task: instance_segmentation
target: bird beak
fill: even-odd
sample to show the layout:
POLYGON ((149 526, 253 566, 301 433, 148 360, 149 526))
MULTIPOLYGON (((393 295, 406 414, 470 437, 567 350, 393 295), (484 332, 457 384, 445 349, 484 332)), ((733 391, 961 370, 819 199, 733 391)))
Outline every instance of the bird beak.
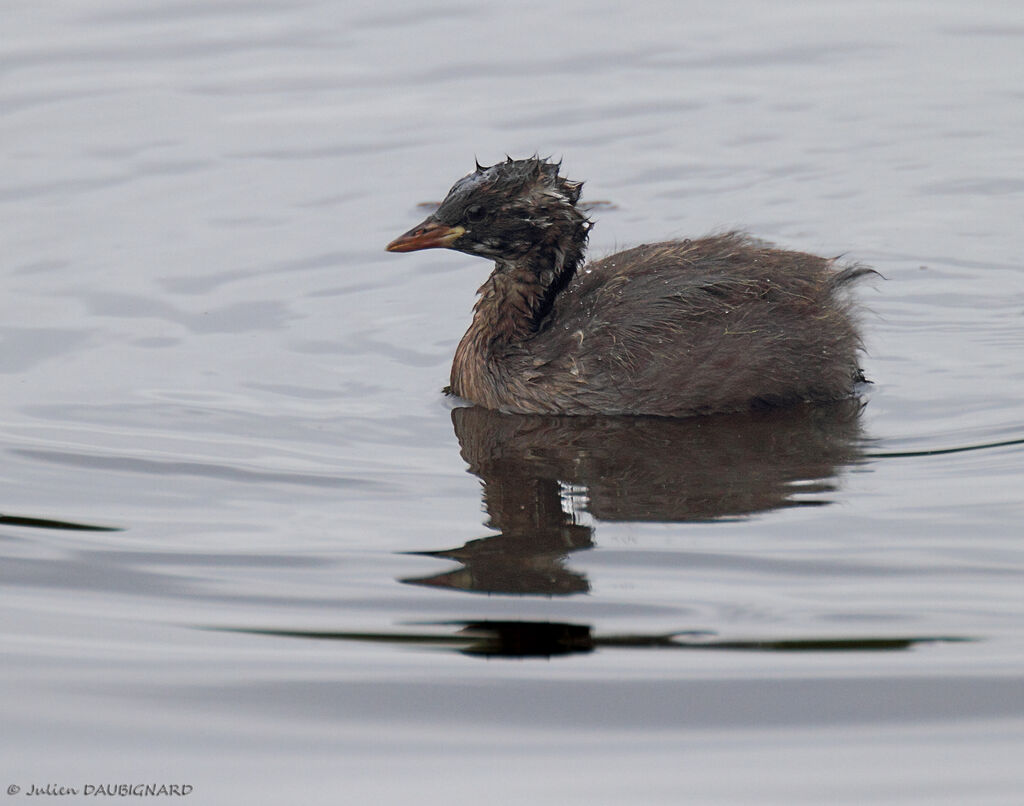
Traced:
POLYGON ((441 248, 448 247, 467 231, 461 226, 450 227, 442 223, 431 215, 420 224, 394 240, 385 247, 388 252, 407 252, 431 248, 441 248))

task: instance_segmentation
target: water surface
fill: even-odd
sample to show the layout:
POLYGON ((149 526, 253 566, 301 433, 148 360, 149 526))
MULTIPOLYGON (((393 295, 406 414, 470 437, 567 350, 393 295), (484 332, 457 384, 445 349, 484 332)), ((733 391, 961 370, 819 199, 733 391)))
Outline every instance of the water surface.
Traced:
POLYGON ((186 783, 199 803, 471 802, 600 803, 1017 803, 1024 732, 1024 368, 1024 273, 1020 224, 1024 210, 1024 14, 1013 4, 902 3, 544 4, 102 3, 8 3, 0 54, 2 277, 0 331, 1 504, 4 784, 186 783), (870 263, 887 279, 861 287, 872 385, 863 405, 686 422, 513 418, 456 408, 439 393, 486 264, 451 252, 391 256, 382 249, 474 164, 505 155, 554 154, 597 207, 591 251, 740 227, 781 245, 870 263))

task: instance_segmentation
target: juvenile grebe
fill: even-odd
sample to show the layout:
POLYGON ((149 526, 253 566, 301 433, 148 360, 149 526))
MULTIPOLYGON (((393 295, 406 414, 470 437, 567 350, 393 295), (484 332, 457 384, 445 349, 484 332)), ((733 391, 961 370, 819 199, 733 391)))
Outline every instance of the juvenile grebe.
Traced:
POLYGON ((451 393, 487 408, 517 413, 578 414, 692 415, 849 397, 863 377, 857 361, 862 342, 843 288, 872 270, 857 265, 839 267, 834 260, 778 249, 737 233, 638 246, 582 266, 591 223, 577 207, 582 185, 558 175, 560 165, 537 159, 509 160, 460 178, 434 214, 387 246, 388 251, 403 252, 443 247, 496 261, 493 271, 479 291, 472 322, 457 349, 451 372, 451 393))

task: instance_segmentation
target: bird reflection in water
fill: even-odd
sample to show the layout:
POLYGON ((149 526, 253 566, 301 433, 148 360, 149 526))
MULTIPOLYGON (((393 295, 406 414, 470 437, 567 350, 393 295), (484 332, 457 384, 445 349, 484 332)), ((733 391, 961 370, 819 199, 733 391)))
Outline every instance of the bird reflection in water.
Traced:
MULTIPOLYGON (((862 404, 853 399, 833 403, 700 418, 529 416, 505 414, 477 407, 454 409, 451 417, 469 471, 481 478, 488 525, 499 533, 455 548, 415 553, 456 561, 460 567, 436 576, 400 580, 406 583, 475 593, 565 596, 589 591, 587 577, 564 566, 570 553, 594 546, 594 532, 601 522, 720 522, 789 507, 826 506, 843 469, 863 460, 865 442, 859 421, 862 404)), ((823 636, 747 639, 721 636, 701 629, 664 633, 599 634, 590 624, 550 621, 470 620, 407 622, 408 631, 369 632, 234 628, 229 631, 311 640, 370 642, 454 651, 474 657, 547 658, 584 655, 600 650, 746 651, 764 653, 906 651, 920 644, 973 640, 955 636, 823 636)))
POLYGON ((850 399, 826 405, 809 405, 700 418, 585 416, 520 416, 475 407, 455 408, 451 417, 468 469, 482 480, 487 523, 498 535, 472 540, 461 547, 416 553, 459 562, 459 568, 434 576, 401 580, 407 583, 482 593, 564 595, 588 592, 586 577, 565 567, 564 560, 573 552, 593 547, 594 529, 581 515, 585 512, 598 522, 716 522, 787 507, 825 505, 841 468, 860 460, 862 439, 859 417, 863 403, 850 399))

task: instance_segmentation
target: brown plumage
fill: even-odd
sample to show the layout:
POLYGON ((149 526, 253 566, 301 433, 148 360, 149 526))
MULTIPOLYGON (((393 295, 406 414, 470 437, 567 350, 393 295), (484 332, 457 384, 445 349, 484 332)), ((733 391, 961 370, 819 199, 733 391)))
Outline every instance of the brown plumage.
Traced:
POLYGON ((388 245, 389 252, 444 247, 495 260, 495 268, 479 292, 472 323, 457 349, 451 373, 451 392, 483 407, 516 413, 690 415, 849 397, 863 377, 858 364, 861 341, 844 287, 872 270, 858 266, 838 267, 834 261, 803 253, 779 250, 737 233, 643 245, 582 265, 590 223, 576 207, 582 185, 558 176, 558 165, 534 158, 480 168, 457 183, 433 216, 388 245))

